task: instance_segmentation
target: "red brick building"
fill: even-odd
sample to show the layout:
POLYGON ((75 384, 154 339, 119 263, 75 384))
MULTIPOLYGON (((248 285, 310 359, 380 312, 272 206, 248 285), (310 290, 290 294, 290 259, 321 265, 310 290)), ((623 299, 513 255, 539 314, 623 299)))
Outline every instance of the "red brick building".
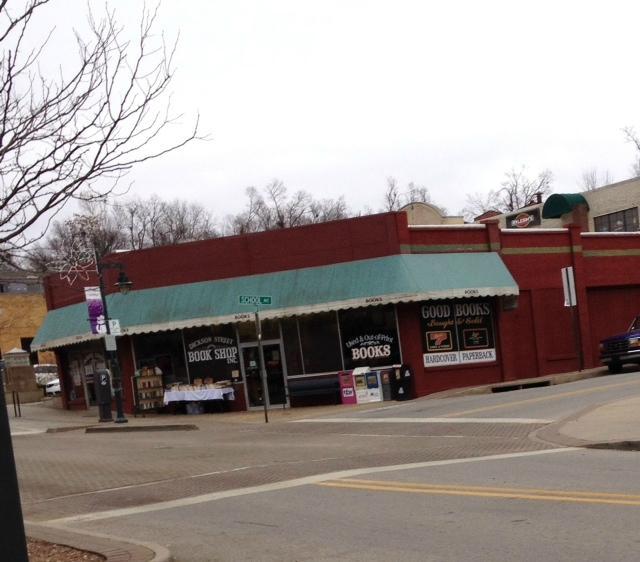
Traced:
MULTIPOLYGON (((598 342, 603 337, 624 330, 640 308, 640 233, 586 233, 578 227, 528 230, 500 229, 496 223, 465 225, 409 226, 404 211, 355 218, 314 225, 120 253, 104 260, 121 263, 135 286, 128 295, 109 294, 109 316, 120 319, 123 335, 118 338, 118 353, 124 377, 125 410, 134 408, 132 376, 146 366, 162 372, 164 386, 198 379, 231 380, 235 389, 235 409, 259 406, 256 385, 257 351, 251 306, 243 309, 237 300, 239 295, 274 294, 273 304, 262 307, 265 362, 277 381, 269 385, 272 405, 288 402, 287 388, 298 381, 335 379, 337 372, 359 366, 386 367, 402 363, 413 369, 413 391, 418 397, 449 388, 521 379, 575 370, 592 367, 598 365, 598 342), (578 307, 564 307, 561 268, 574 268, 578 307)), ((72 285, 54 275, 44 281, 49 313, 33 345, 36 349, 55 349, 63 376, 64 398, 67 407, 84 407, 91 393, 91 373, 105 364, 102 337, 90 333, 82 285, 98 285, 95 279, 72 285)), ((114 286, 117 270, 105 270, 107 288, 114 286)))

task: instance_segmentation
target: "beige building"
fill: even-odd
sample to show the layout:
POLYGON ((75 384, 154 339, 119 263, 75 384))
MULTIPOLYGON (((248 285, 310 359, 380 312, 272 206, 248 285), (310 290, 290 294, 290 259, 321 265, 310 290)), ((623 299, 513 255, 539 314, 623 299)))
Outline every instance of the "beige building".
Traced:
POLYGON ((640 231, 639 224, 640 190, 640 177, 627 180, 611 184, 589 191, 582 193, 589 206, 589 231, 608 231, 640 231))
MULTIPOLYGON (((16 348, 30 351, 30 345, 46 314, 46 306, 41 283, 39 277, 21 272, 1 270, 0 275, 0 357, 5 353, 16 348)), ((31 363, 52 363, 56 360, 51 352, 31 354, 31 363)))
POLYGON ((543 202, 539 200, 529 205, 508 213, 488 213, 477 218, 475 222, 483 222, 497 220, 501 228, 529 229, 534 228, 560 228, 572 223, 581 224, 584 231, 601 232, 627 232, 640 230, 640 177, 638 177, 600 187, 593 190, 576 193, 552 194, 543 202))
POLYGON ((399 210, 406 212, 408 216, 408 223, 411 225, 441 225, 464 224, 464 220, 462 216, 449 216, 443 215, 438 207, 429 203, 419 202, 414 202, 404 206, 399 210))

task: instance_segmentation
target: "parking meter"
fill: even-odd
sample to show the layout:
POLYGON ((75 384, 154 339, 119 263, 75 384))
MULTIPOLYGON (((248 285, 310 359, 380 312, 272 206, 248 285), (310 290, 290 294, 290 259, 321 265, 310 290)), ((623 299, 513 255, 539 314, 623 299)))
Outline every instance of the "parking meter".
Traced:
POLYGON ((112 390, 111 387, 111 377, 110 372, 106 369, 102 369, 97 371, 94 377, 94 382, 96 391, 96 395, 99 411, 99 422, 108 422, 113 421, 111 409, 112 390))

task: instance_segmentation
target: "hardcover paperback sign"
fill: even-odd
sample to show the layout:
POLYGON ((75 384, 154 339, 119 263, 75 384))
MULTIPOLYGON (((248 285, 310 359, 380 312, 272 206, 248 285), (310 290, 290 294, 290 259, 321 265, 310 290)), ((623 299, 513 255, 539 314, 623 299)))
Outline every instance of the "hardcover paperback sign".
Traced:
POLYGON ((458 300, 436 301, 425 303, 421 306, 421 319, 423 335, 424 367, 432 367, 496 361, 496 355, 493 316, 493 305, 489 300, 458 300))

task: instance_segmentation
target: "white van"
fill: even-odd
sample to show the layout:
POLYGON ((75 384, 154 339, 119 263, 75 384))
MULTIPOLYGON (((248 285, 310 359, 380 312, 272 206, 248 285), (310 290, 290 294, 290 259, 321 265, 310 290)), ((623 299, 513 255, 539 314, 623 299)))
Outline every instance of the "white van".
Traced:
POLYGON ((61 391, 60 382, 58 378, 45 384, 45 394, 48 396, 52 396, 60 394, 61 391))

